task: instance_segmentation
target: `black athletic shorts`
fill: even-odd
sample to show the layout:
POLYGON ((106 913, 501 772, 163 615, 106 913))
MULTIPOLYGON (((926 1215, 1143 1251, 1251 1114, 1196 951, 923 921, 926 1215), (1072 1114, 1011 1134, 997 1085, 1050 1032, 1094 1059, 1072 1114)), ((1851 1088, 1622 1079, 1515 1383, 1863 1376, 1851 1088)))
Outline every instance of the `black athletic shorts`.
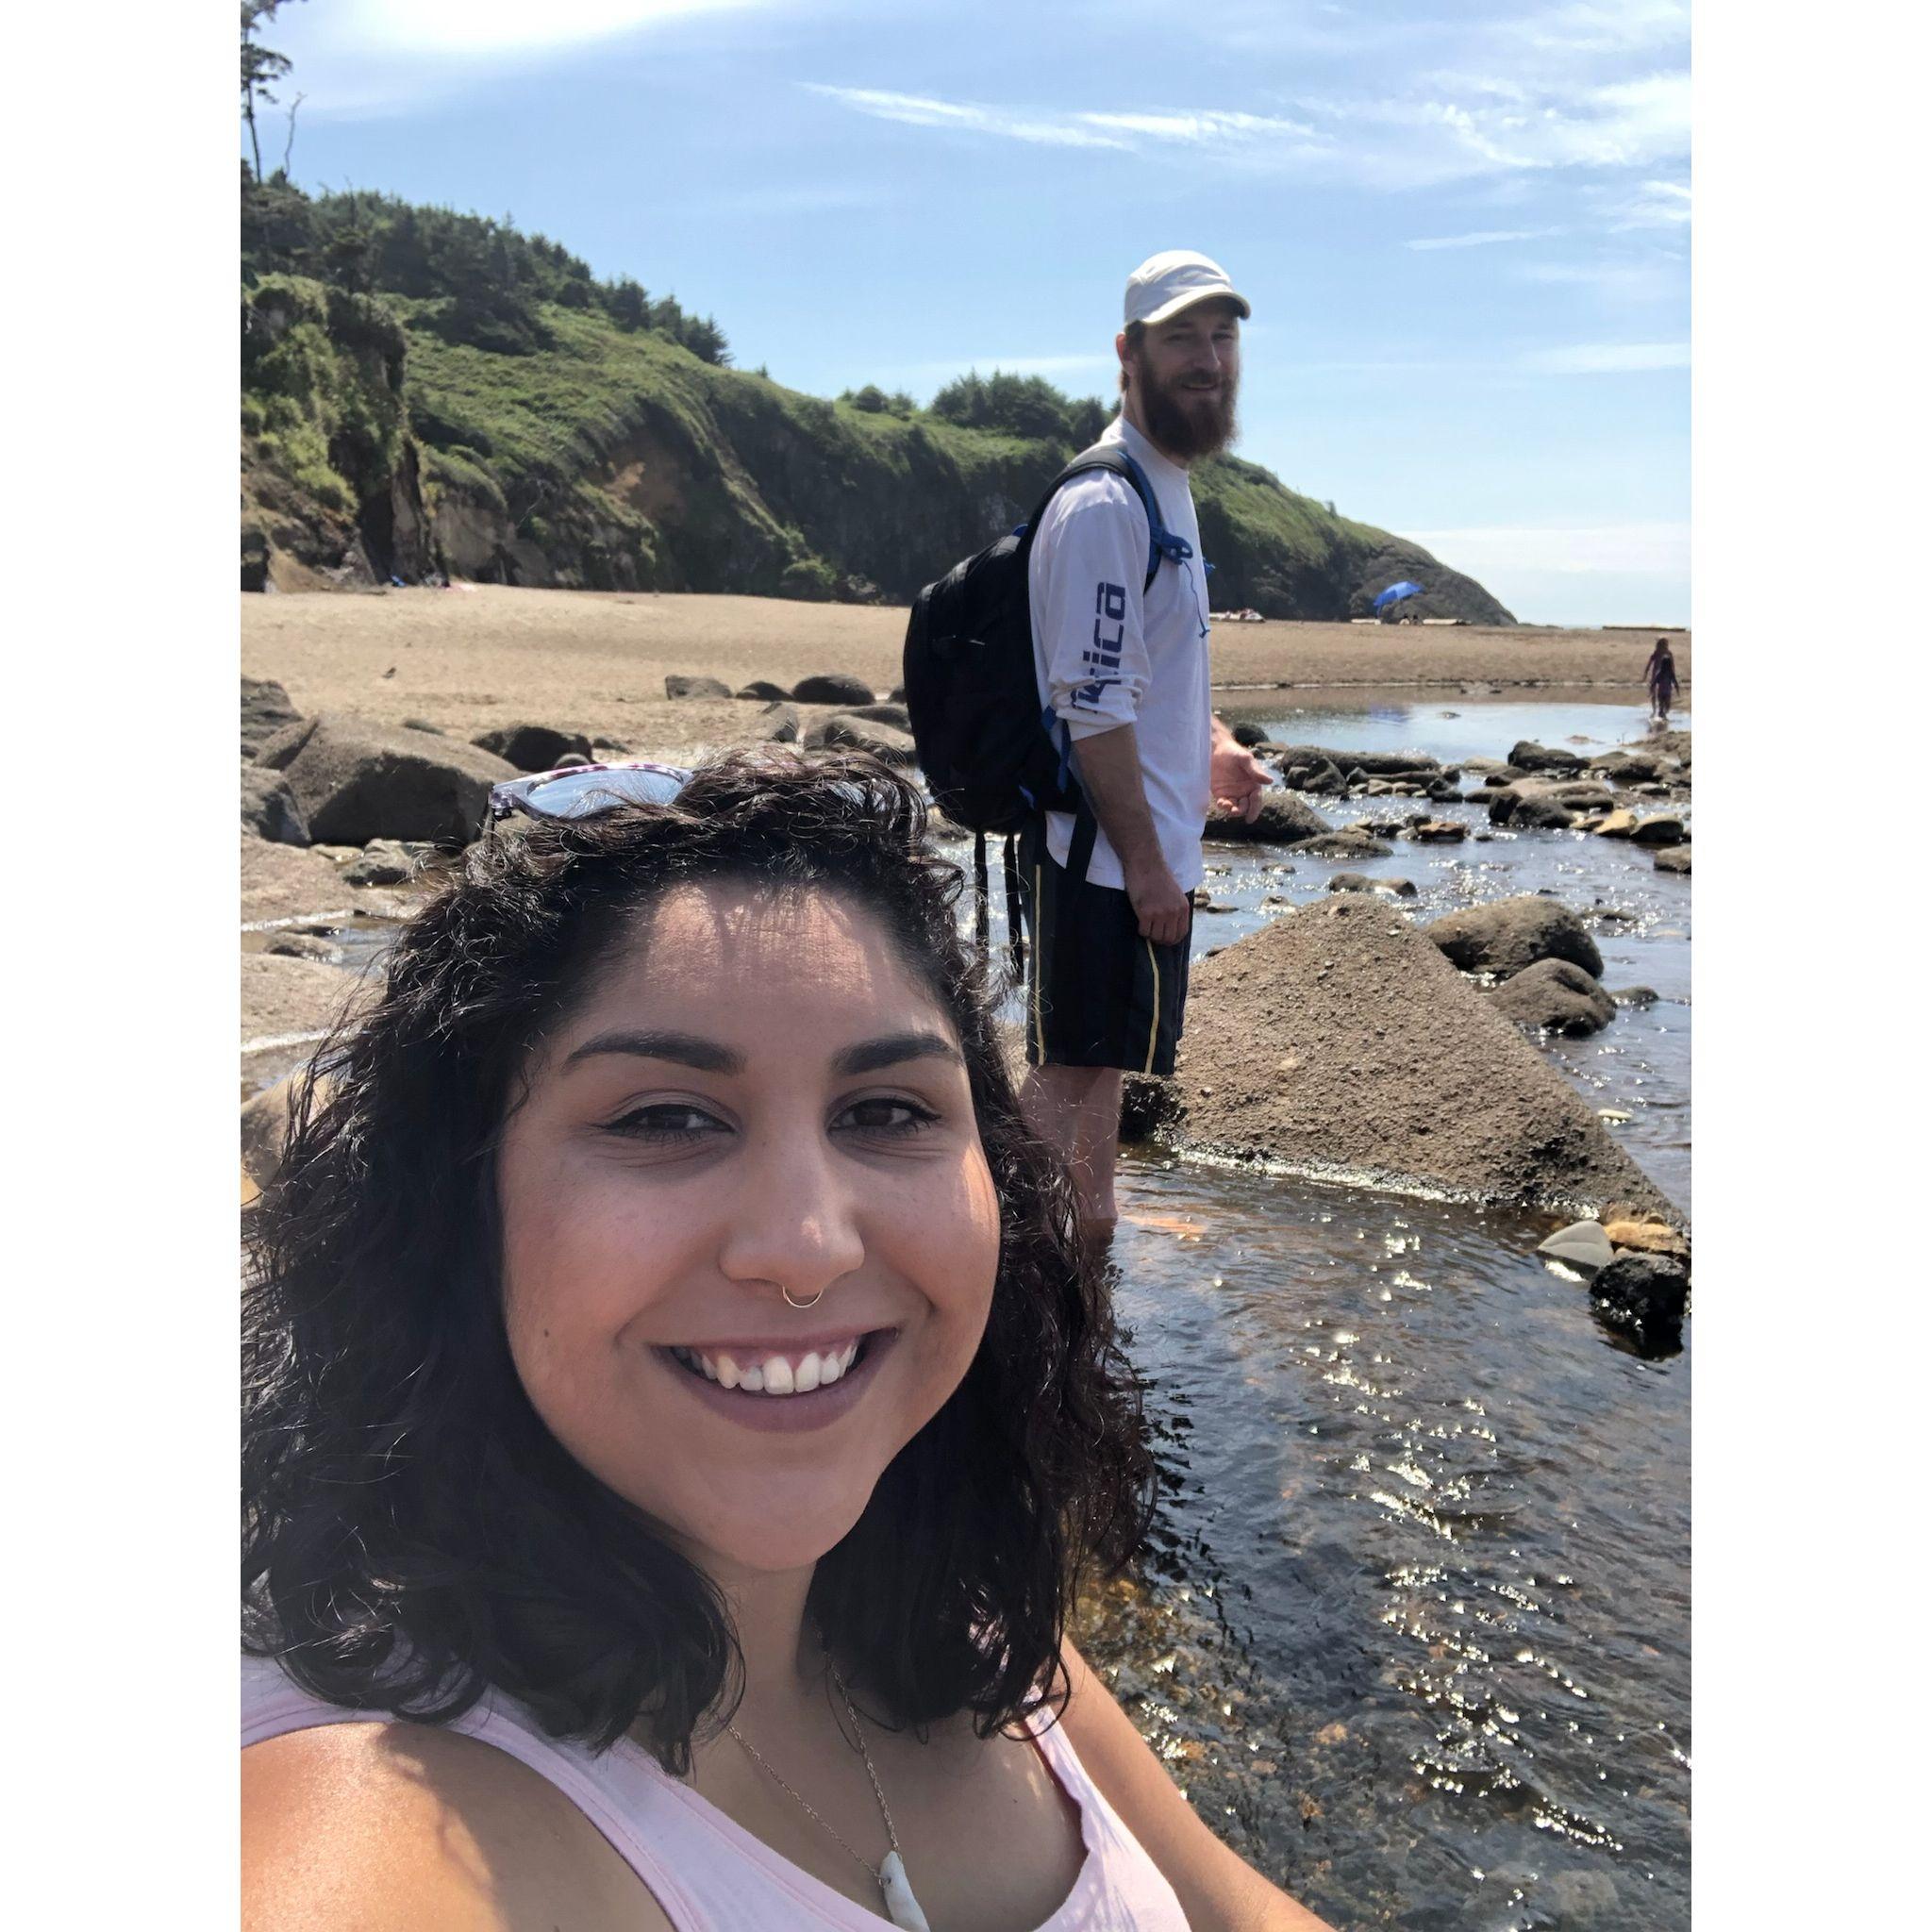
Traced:
POLYGON ((1190 932, 1177 943, 1159 945, 1142 937, 1125 890, 1091 884, 1075 888, 1047 850, 1042 820, 1022 835, 1019 851, 1021 896, 1029 941, 1026 974, 1026 1057, 1028 1063, 1108 1068, 1162 1075, 1173 1074, 1187 994, 1190 932))

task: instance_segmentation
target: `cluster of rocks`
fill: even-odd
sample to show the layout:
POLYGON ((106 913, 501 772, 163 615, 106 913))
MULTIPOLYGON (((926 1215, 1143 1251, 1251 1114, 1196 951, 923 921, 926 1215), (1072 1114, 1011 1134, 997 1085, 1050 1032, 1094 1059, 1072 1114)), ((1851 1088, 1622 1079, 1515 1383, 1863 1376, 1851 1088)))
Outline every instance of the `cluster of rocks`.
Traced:
MULTIPOLYGON (((1690 734, 1679 731, 1660 732, 1641 745, 1621 747, 1589 758, 1574 750, 1521 740, 1505 759, 1475 758, 1449 766, 1424 753, 1364 753, 1274 742, 1257 726, 1237 724, 1234 735, 1261 758, 1273 759, 1291 792, 1371 799, 1399 797, 1483 805, 1491 824, 1516 829, 1583 830, 1652 849, 1657 870, 1687 874, 1691 871, 1689 829, 1678 813, 1648 808, 1656 802, 1688 797, 1690 781, 1690 734), (1465 775, 1480 780, 1474 790, 1462 790, 1465 775)), ((1460 822, 1414 814, 1390 826, 1369 820, 1347 829, 1365 838, 1396 836, 1451 843, 1469 835, 1460 822)), ((1241 836, 1215 826, 1211 836, 1241 836)))
POLYGON ((904 767, 916 763, 916 752, 902 688, 896 686, 882 701, 865 681, 844 673, 820 673, 800 679, 789 689, 771 680, 756 680, 735 691, 718 677, 669 674, 665 679, 666 699, 736 700, 759 703, 763 742, 801 743, 806 749, 846 748, 865 751, 890 764, 904 767), (834 707, 832 714, 806 726, 797 706, 834 707))
POLYGON ((1601 1220, 1585 1220, 1561 1227, 1539 1245, 1538 1253, 1582 1276, 1590 1287, 1593 1303, 1607 1324, 1625 1331, 1644 1352, 1663 1352, 1678 1347, 1690 1291, 1690 1245, 1687 1235, 1662 1218, 1621 1201, 1606 1207, 1601 1220))

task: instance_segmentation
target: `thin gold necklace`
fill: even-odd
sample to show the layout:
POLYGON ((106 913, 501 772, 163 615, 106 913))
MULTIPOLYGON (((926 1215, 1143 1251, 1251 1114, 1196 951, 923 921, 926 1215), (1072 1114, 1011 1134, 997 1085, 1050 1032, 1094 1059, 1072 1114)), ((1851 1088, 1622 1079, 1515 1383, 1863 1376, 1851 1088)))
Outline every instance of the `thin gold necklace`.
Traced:
POLYGON ((827 1672, 844 1705, 889 1837, 889 1852, 879 1867, 873 1866, 787 1781, 733 1722, 727 1722, 726 1730, 755 1762, 818 1824, 869 1874, 880 1890, 890 1922, 904 1932, 930 1932, 929 1925, 910 1888, 890 1810, 865 1740, 859 1717, 839 1674, 828 1663, 827 1672))

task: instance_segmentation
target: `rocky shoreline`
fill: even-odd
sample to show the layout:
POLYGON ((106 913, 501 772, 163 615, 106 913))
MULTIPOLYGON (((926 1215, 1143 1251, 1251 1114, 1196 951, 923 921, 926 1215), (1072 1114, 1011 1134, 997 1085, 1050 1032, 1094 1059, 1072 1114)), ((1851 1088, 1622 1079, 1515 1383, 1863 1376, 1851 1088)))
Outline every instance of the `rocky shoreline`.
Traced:
MULTIPOLYGON (((1663 1227, 1681 1240, 1685 1221, 1536 1047, 1539 1038, 1589 1036, 1656 996, 1642 987, 1605 989, 1601 955, 1579 914, 1547 894, 1518 894, 1413 924, 1411 880, 1339 871, 1322 898, 1196 961, 1188 1028, 1173 1081, 1131 1081, 1123 1136, 1152 1139, 1182 1158, 1248 1163, 1353 1184, 1663 1227)), ((394 724, 348 709, 305 714, 274 679, 242 679, 241 744, 243 1089, 255 1180, 273 1150, 276 1096, 259 1097, 324 1036, 361 984, 358 974, 427 878, 480 829, 491 784, 525 772, 608 757, 666 755, 664 746, 529 717, 496 723, 468 741, 424 717, 394 724)), ((1245 726, 1241 733, 1281 777, 1256 824, 1210 820, 1209 841, 1264 842, 1300 858, 1383 859, 1401 850, 1551 832, 1628 841, 1662 871, 1690 872, 1690 734, 1668 730, 1592 757, 1527 741, 1455 766, 1419 753, 1366 753, 1274 741, 1245 726), (1489 830, 1448 808, 1479 807, 1489 830), (1360 813, 1345 823, 1327 814, 1346 802, 1360 813)), ((901 695, 849 671, 817 671, 786 684, 667 672, 663 707, 732 712, 732 741, 858 747, 902 767, 914 759, 901 695)))

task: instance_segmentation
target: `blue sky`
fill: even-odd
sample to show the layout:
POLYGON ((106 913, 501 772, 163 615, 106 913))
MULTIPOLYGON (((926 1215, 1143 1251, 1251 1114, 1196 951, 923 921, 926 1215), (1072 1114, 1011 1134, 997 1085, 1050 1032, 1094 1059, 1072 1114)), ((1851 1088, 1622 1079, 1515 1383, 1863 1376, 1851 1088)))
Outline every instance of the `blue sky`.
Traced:
MULTIPOLYGON (((1036 370, 1074 393, 1108 392, 1124 276, 1156 249, 1196 246, 1222 261, 1249 298, 1241 453, 1348 513, 1413 538, 1488 584, 1521 618, 1575 624, 1690 619, 1690 20, 1677 0, 1402 0, 1344 6, 1309 0, 931 5, 850 0, 299 0, 266 35, 296 63, 283 92, 303 92, 292 174, 307 188, 358 186, 503 216, 719 320, 740 362, 817 394, 874 382, 921 397, 967 366, 1036 370)), ((263 154, 273 167, 285 132, 271 110, 263 154)))

